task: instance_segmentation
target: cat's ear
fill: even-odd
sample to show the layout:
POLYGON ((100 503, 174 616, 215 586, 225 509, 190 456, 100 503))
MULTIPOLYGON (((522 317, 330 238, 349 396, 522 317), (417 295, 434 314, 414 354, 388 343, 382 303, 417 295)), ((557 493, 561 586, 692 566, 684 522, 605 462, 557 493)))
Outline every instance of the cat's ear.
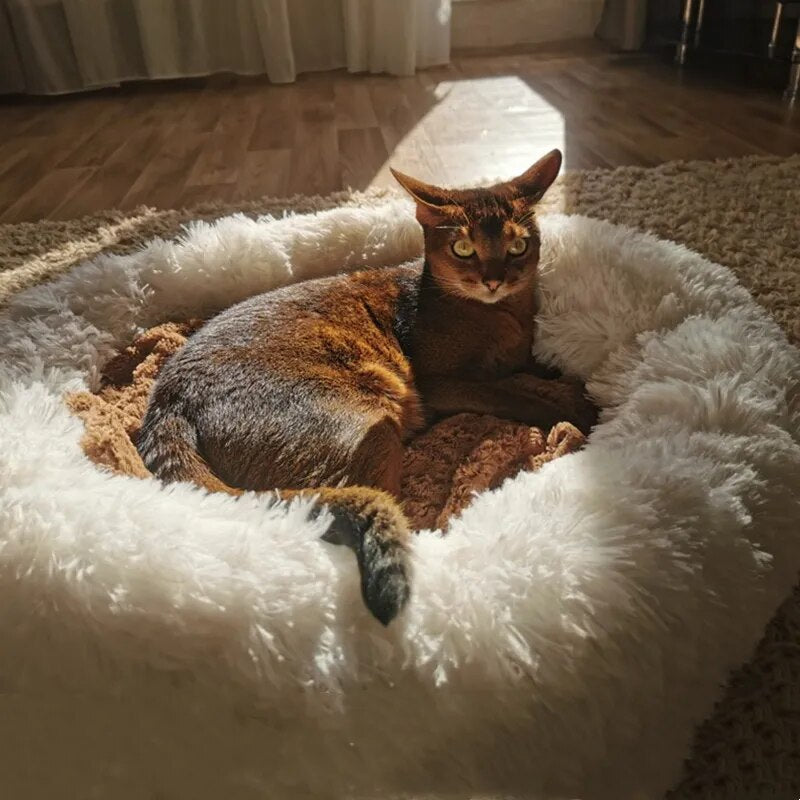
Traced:
POLYGON ((417 206, 417 219, 421 224, 433 225, 440 224, 445 220, 450 220, 460 215, 460 208, 453 200, 452 196, 444 189, 421 181, 390 168, 392 175, 414 200, 417 206))
POLYGON ((558 149, 554 149, 540 159, 521 175, 513 179, 506 184, 516 198, 524 199, 530 203, 538 201, 555 180, 561 167, 562 161, 562 154, 558 149))

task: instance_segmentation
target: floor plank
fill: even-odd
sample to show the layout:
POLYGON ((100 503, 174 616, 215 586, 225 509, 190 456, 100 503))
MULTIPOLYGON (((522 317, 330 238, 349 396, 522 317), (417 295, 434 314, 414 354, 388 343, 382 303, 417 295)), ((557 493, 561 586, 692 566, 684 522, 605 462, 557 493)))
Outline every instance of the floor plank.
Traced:
POLYGON ((298 193, 313 195, 330 193, 341 188, 341 171, 335 122, 335 106, 332 80, 327 75, 316 81, 313 77, 297 85, 297 90, 293 98, 295 125, 291 156, 288 187, 290 194, 298 193))
POLYGON ((186 181, 186 186, 203 186, 221 184, 235 184, 239 178, 240 173, 256 121, 251 104, 236 102, 232 100, 227 106, 225 112, 220 118, 206 142, 195 164, 186 181))
POLYGON ((157 128, 142 127, 133 129, 131 134, 90 176, 77 192, 68 195, 56 208, 51 216, 58 218, 72 218, 90 214, 101 209, 121 206, 123 200, 150 160, 157 152, 168 132, 157 128))
POLYGON ((58 206, 79 192, 95 170, 91 167, 68 167, 56 169, 47 173, 24 193, 20 197, 17 201, 0 214, 0 222, 12 222, 45 218, 55 211, 58 206))
POLYGON ((141 205, 151 205, 163 208, 173 207, 182 204, 181 196, 198 159, 208 145, 211 134, 176 126, 167 135, 153 158, 148 161, 144 168, 120 202, 121 207, 129 208, 141 205))
POLYGON ((341 181, 343 186, 357 188, 371 182, 375 176, 375 165, 380 164, 386 165, 389 157, 380 129, 376 127, 351 128, 338 131, 337 142, 341 171, 341 181))
POLYGON ((254 150, 245 154, 241 179, 236 185, 232 195, 233 199, 246 200, 262 196, 287 196, 290 192, 290 174, 292 153, 290 149, 282 148, 254 150))

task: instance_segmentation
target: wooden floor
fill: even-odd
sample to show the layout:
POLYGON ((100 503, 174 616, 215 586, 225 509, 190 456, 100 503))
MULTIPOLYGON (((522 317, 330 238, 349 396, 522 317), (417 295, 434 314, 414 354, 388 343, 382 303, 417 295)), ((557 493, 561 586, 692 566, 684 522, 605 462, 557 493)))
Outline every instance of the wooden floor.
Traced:
POLYGON ((127 208, 142 204, 173 208, 205 200, 253 199, 259 196, 326 193, 342 188, 392 184, 388 163, 416 176, 455 186, 480 178, 515 174, 552 146, 564 149, 567 169, 630 164, 651 165, 671 159, 705 159, 767 153, 787 155, 800 151, 800 110, 787 110, 776 91, 745 87, 696 71, 681 72, 653 55, 613 55, 596 45, 542 54, 460 57, 447 67, 422 71, 416 77, 352 76, 342 72, 307 75, 288 87, 271 85, 263 79, 220 76, 201 80, 130 85, 114 90, 56 98, 30 98, 0 101, 0 222, 75 217, 111 207, 127 208))

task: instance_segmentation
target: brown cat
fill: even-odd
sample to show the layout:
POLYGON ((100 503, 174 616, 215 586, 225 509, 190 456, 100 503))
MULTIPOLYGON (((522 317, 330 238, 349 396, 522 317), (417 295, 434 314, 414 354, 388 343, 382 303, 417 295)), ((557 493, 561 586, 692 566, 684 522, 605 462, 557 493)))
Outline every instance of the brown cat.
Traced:
MULTIPOLYGON (((295 284, 251 298, 223 312, 206 324, 167 362, 154 387, 137 445, 146 466, 163 481, 191 481, 212 491, 280 490, 280 497, 313 496, 333 513, 334 521, 324 540, 350 546, 357 555, 364 601, 376 618, 388 625, 410 596, 407 557, 408 525, 394 498, 398 495, 403 442, 424 426, 426 416, 472 411, 548 427, 566 416, 558 393, 548 394, 548 382, 534 372, 531 356, 540 242, 533 207, 560 171, 561 154, 555 149, 516 179, 492 187, 465 191, 444 190, 393 172, 415 201, 425 243, 425 259, 416 265, 369 270, 295 284)), ((577 384, 572 406, 579 410, 573 422, 586 431, 594 421, 594 410, 577 384)))

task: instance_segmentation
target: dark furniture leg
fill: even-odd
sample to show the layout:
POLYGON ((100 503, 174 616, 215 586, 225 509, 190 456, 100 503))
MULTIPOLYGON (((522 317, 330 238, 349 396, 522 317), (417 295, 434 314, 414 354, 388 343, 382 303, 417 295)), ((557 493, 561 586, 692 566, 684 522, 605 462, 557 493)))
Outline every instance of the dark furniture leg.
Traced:
POLYGON ((779 33, 783 10, 783 3, 776 2, 771 36, 768 48, 768 54, 769 58, 774 58, 777 44, 777 40, 779 33))
POLYGON ((694 35, 694 45, 696 49, 699 46, 701 33, 703 25, 705 12, 706 0, 699 0, 699 5, 698 9, 694 35))
POLYGON ((675 60, 680 65, 685 65, 689 50, 691 46, 698 47, 704 19, 706 0, 699 0, 695 17, 695 0, 684 0, 682 20, 681 38, 676 50, 675 60))
POLYGON ((692 38, 692 26, 694 6, 694 0, 684 0, 681 38, 676 51, 676 60, 678 64, 683 65, 686 63, 690 42, 692 38))
POLYGON ((791 101, 796 100, 800 91, 800 19, 798 19, 796 36, 792 52, 789 82, 786 91, 786 97, 791 101))

